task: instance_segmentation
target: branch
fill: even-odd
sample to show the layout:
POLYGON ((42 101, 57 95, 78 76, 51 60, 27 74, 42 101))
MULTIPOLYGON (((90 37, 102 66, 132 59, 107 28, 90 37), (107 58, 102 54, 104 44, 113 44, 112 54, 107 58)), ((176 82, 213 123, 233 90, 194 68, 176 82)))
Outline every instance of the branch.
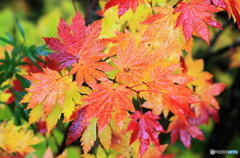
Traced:
POLYGON ((67 143, 68 132, 69 126, 70 128, 70 122, 69 125, 67 127, 65 132, 64 133, 64 137, 60 146, 58 146, 58 150, 56 156, 61 155, 59 154, 63 154, 62 153, 66 148, 67 144, 66 141, 67 143))
POLYGON ((74 7, 75 12, 77 12, 78 11, 76 5, 75 0, 72 0, 72 3, 74 7))
POLYGON ((86 20, 89 15, 90 12, 94 6, 98 1, 99 0, 93 0, 91 4, 86 13, 85 20, 86 20))
POLYGON ((178 0, 178 2, 172 7, 175 8, 176 8, 178 4, 179 4, 184 0, 178 0))

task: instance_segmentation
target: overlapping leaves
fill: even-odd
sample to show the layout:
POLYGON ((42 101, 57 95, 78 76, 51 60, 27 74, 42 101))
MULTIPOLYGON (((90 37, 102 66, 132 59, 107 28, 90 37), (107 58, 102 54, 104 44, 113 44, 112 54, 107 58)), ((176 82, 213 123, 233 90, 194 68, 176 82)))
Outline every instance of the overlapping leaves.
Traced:
POLYGON ((25 77, 32 82, 30 87, 26 89, 28 93, 22 100, 21 103, 28 103, 27 109, 34 109, 30 113, 29 123, 33 123, 37 121, 41 118, 46 119, 48 130, 49 132, 54 126, 61 115, 61 113, 64 113, 64 116, 67 122, 68 121, 74 109, 75 104, 81 103, 79 101, 80 97, 81 98, 78 87, 76 82, 72 82, 72 78, 66 70, 62 72, 61 76, 57 71, 46 68, 43 72, 35 73, 25 77))
MULTIPOLYGON (((214 14, 220 10, 206 1, 190 0, 192 1, 179 3, 175 9, 169 5, 165 7, 160 7, 153 9, 159 13, 148 18, 142 23, 143 27, 135 33, 130 33, 126 29, 125 33, 116 32, 116 36, 107 40, 99 39, 101 28, 101 19, 86 27, 84 20, 78 12, 75 16, 70 26, 61 18, 58 28, 58 38, 44 38, 46 43, 55 53, 47 56, 52 60, 60 63, 58 70, 68 67, 69 71, 60 72, 46 68, 43 73, 34 73, 26 77, 31 83, 30 88, 26 89, 28 93, 20 103, 28 103, 27 109, 31 109, 29 122, 33 123, 41 118, 47 122, 48 130, 53 129, 62 113, 66 122, 72 121, 68 135, 68 144, 80 138, 81 144, 86 157, 98 137, 103 147, 107 150, 116 144, 120 146, 127 145, 114 141, 119 138, 129 141, 131 146, 136 141, 139 145, 138 153, 143 156, 152 142, 154 151, 159 150, 157 157, 162 155, 160 142, 158 138, 160 132, 165 132, 159 121, 159 115, 163 112, 165 117, 170 111, 177 119, 171 122, 168 130, 171 134, 172 144, 176 141, 180 132, 180 138, 186 147, 190 149, 190 137, 197 138, 203 140, 203 135, 196 125, 193 120, 200 118, 200 114, 209 115, 203 112, 212 112, 209 106, 219 109, 215 97, 226 87, 221 84, 213 84, 206 81, 212 76, 207 74, 204 79, 203 64, 200 60, 195 75, 189 66, 197 64, 187 56, 185 60, 182 56, 182 49, 191 52, 191 45, 192 35, 196 35, 209 42, 209 33, 207 24, 221 29, 221 25, 214 20, 214 14), (131 136, 123 139, 121 135, 123 131, 132 131, 131 136), (145 113, 134 110, 144 107, 150 109, 145 113), (134 107, 133 100, 138 100, 138 104, 134 107), (104 73, 116 69, 116 72, 104 73), (208 84, 207 89, 201 89, 208 84), (126 121, 130 115, 131 121, 126 121), (140 100, 144 100, 143 105, 140 100)), ((143 0, 119 1, 111 0, 106 4, 105 9, 118 5, 119 16, 123 15, 130 8, 134 11, 143 0)), ((206 122, 202 120, 201 124, 206 122)))

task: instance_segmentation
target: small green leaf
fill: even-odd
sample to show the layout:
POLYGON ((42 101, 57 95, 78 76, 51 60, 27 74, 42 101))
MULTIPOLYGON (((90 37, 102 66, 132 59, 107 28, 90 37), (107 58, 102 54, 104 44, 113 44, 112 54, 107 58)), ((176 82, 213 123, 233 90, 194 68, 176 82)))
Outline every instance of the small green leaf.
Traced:
POLYGON ((20 23, 18 19, 16 17, 16 22, 18 29, 19 30, 21 35, 25 42, 25 34, 23 28, 20 23))
POLYGON ((23 88, 28 88, 30 86, 30 82, 26 79, 20 75, 18 74, 14 75, 16 76, 17 80, 19 80, 23 88))
POLYGON ((0 40, 4 42, 14 46, 15 44, 15 43, 11 41, 4 38, 0 37, 0 40))
POLYGON ((9 42, 10 41, 14 47, 15 46, 17 45, 14 39, 10 34, 6 32, 6 34, 9 42))
POLYGON ((36 62, 34 58, 29 50, 30 49, 28 49, 24 47, 23 50, 23 52, 29 59, 37 68, 41 69, 41 68, 36 62))

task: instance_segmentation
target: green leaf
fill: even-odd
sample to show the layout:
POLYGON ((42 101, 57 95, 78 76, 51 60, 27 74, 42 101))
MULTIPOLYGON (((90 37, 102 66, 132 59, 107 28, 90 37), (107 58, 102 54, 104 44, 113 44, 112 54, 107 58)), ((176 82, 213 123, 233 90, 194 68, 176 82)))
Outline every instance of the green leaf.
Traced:
POLYGON ((37 68, 42 69, 36 62, 35 60, 36 60, 32 55, 30 51, 29 52, 29 48, 28 50, 25 46, 23 49, 23 52, 29 59, 37 68))
POLYGON ((10 34, 6 32, 6 34, 9 42, 10 41, 12 44, 10 45, 16 46, 17 45, 14 39, 10 34))
POLYGON ((16 17, 16 22, 18 29, 19 30, 21 35, 25 42, 25 34, 22 26, 17 18, 16 17))
POLYGON ((52 54, 52 51, 51 53, 50 49, 47 48, 47 45, 44 45, 36 48, 36 52, 38 55, 47 56, 50 54, 52 54))
POLYGON ((26 79, 20 75, 16 73, 15 76, 17 79, 18 80, 19 80, 23 88, 28 88, 30 86, 30 82, 26 79))
POLYGON ((2 37, 0 37, 0 40, 4 42, 14 46, 15 44, 16 43, 2 37))

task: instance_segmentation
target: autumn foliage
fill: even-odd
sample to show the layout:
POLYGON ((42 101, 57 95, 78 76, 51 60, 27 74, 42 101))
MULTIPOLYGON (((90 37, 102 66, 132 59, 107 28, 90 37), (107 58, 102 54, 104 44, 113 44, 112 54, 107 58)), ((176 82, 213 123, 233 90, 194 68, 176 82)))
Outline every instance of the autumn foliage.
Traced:
MULTIPOLYGON (((218 114, 219 106, 216 97, 226 88, 224 83, 214 83, 212 74, 203 70, 204 66, 202 59, 194 60, 191 54, 193 44, 193 36, 199 37, 209 44, 210 36, 209 26, 222 29, 221 24, 215 18, 215 13, 226 10, 230 16, 234 18, 240 27, 240 4, 235 0, 181 0, 173 6, 167 3, 162 6, 154 7, 152 0, 108 0, 103 9, 103 18, 87 26, 81 14, 77 12, 69 25, 61 18, 57 28, 59 37, 43 37, 47 45, 54 53, 46 57, 56 64, 56 68, 45 67, 42 71, 25 76, 31 83, 30 87, 26 89, 27 93, 19 103, 27 103, 27 109, 31 109, 28 120, 30 124, 40 121, 45 121, 49 133, 60 120, 71 123, 68 130, 67 144, 70 144, 80 139, 83 152, 86 158, 97 139, 106 151, 115 150, 119 157, 165 157, 163 153, 167 146, 162 144, 159 135, 170 133, 172 146, 179 139, 190 150, 192 138, 204 140, 204 136, 198 125, 208 124, 209 119, 219 122, 218 114), (143 20, 139 20, 137 32, 130 28, 119 29, 110 35, 105 34, 107 25, 103 25, 108 18, 107 14, 113 9, 117 9, 119 19, 129 11, 133 11, 133 15, 139 7, 145 7, 151 10, 143 20), (170 123, 166 129, 159 122, 163 119, 169 119, 170 123), (135 155, 128 151, 132 145, 138 146, 135 155)), ((172 157, 175 155, 171 154, 166 157, 172 157)), ((19 154, 27 150, 23 149, 19 154)))

